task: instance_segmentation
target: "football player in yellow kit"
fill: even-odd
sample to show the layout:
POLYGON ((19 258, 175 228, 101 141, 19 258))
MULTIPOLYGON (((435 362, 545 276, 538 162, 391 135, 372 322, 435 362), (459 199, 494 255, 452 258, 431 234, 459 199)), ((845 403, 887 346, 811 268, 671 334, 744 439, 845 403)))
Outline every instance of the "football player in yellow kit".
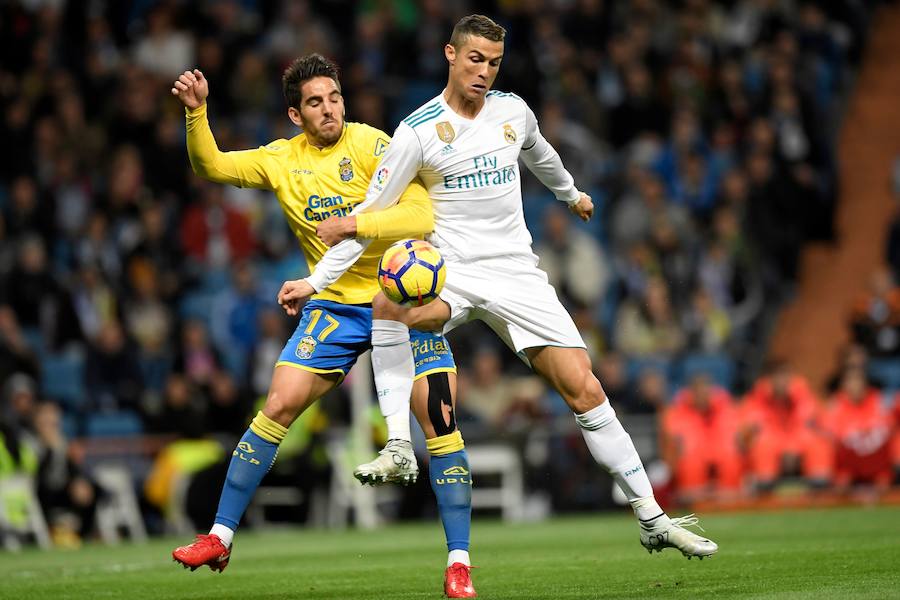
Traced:
MULTIPOLYGON (((281 139, 257 149, 225 153, 218 149, 207 119, 208 82, 199 70, 185 71, 170 90, 186 107, 188 153, 194 172, 211 181, 274 191, 312 271, 328 248, 316 235, 316 225, 330 216, 346 216, 363 198, 390 139, 384 132, 365 124, 344 122, 345 108, 335 65, 316 53, 297 59, 284 73, 283 86, 289 119, 303 131, 289 140, 281 139)), ((369 349, 372 325, 371 300, 379 290, 376 278, 378 262, 386 247, 399 238, 399 232, 430 232, 433 225, 432 205, 420 182, 411 183, 396 206, 381 213, 358 215, 358 235, 376 239, 362 259, 330 286, 317 292, 303 308, 299 324, 277 361, 266 402, 234 450, 212 530, 191 544, 175 549, 173 559, 192 569, 205 565, 220 572, 228 564, 234 531, 262 478, 274 462, 277 449, 289 426, 306 407, 341 382, 359 355, 369 349)), ((455 391, 455 364, 446 340, 440 334, 415 332, 395 343, 411 343, 423 360, 417 361, 413 406, 431 447, 437 444, 451 451, 461 443, 452 410, 455 391)), ((418 469, 409 440, 409 413, 406 408, 405 431, 388 432, 393 442, 385 457, 392 467, 386 475, 371 474, 380 481, 414 482, 418 469)), ((297 302, 283 299, 288 290, 312 289, 309 281, 286 281, 277 299, 290 316, 301 312, 297 302)), ((453 506, 451 519, 469 521, 470 507, 453 506)))

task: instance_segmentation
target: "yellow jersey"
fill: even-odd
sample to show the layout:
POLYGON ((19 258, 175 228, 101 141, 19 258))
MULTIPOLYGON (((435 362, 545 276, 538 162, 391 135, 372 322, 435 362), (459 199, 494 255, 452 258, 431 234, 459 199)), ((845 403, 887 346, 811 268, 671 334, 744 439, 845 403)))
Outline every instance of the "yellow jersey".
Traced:
MULTIPOLYGON (((328 248, 316 235, 316 224, 332 216, 347 216, 356 204, 364 200, 369 183, 390 141, 384 132, 362 123, 346 123, 341 136, 334 145, 321 149, 311 145, 302 133, 290 139, 279 139, 259 148, 243 151, 223 152, 218 149, 207 119, 206 103, 195 109, 186 109, 188 153, 194 172, 205 179, 237 186, 271 190, 276 195, 292 231, 297 236, 311 273, 328 248)), ((402 195, 398 204, 388 210, 357 214, 357 237, 375 239, 359 260, 334 283, 315 295, 315 298, 350 304, 369 303, 378 291, 377 265, 386 247, 410 231, 420 232, 419 237, 431 231, 434 223, 431 202, 422 183, 415 179, 402 195)))

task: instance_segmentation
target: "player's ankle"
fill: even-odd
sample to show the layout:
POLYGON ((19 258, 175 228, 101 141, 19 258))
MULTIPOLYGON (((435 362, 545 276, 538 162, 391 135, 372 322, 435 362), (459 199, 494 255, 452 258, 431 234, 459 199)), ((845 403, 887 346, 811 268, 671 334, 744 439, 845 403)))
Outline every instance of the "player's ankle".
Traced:
POLYGON ((456 563, 461 563, 467 566, 471 566, 469 554, 470 553, 466 550, 459 549, 449 550, 448 557, 447 565, 448 567, 456 563))
POLYGON ((385 416, 385 420, 387 428, 387 436, 389 440, 402 440, 407 442, 411 442, 411 433, 410 426, 409 411, 407 410, 385 416))
POLYGON ((657 524, 661 518, 666 518, 666 514, 656 501, 654 496, 648 496, 631 500, 630 503, 635 514, 643 526, 653 526, 657 524))
POLYGON ((226 548, 230 548, 233 542, 234 530, 220 523, 215 523, 210 530, 209 534, 218 536, 226 548))

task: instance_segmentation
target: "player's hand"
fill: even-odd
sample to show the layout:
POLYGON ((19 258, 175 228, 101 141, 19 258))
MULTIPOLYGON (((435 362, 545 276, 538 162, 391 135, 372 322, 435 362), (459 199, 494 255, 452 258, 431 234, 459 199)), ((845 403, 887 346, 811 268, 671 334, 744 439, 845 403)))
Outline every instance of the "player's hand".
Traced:
POLYGON ((277 300, 288 315, 295 316, 299 313, 301 303, 315 293, 315 289, 304 279, 285 281, 277 296, 277 300))
POLYGON ((186 71, 180 75, 173 85, 171 92, 175 97, 176 95, 186 107, 190 109, 195 109, 204 104, 209 93, 209 87, 208 82, 198 68, 191 71, 186 71))
POLYGON ((330 217, 318 224, 316 232, 318 237, 327 245, 332 246, 344 240, 355 237, 357 232, 356 221, 356 217, 352 215, 344 217, 330 217))
POLYGON ((580 192, 580 199, 576 202, 569 205, 570 211, 582 220, 586 222, 590 220, 593 215, 594 207, 591 197, 584 192, 580 192))

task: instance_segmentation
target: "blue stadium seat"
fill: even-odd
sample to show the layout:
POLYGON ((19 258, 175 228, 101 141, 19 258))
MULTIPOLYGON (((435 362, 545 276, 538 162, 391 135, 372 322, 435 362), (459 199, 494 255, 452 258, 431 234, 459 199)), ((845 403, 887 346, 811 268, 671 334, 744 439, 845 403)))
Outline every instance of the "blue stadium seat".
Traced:
POLYGON ((162 392, 167 378, 172 369, 172 358, 170 355, 152 356, 147 356, 139 355, 138 359, 144 383, 146 389, 156 392, 162 392))
POLYGON ((69 413, 63 413, 61 420, 61 428, 63 433, 67 439, 72 439, 79 436, 78 420, 77 417, 69 413))
POLYGON ((523 199, 523 212, 527 226, 535 242, 539 242, 543 236, 543 224, 544 214, 548 207, 554 203, 558 202, 553 195, 548 192, 542 191, 540 192, 527 194, 523 199))
POLYGON ((138 415, 131 411, 124 410, 115 413, 97 414, 89 416, 86 421, 86 435, 93 437, 109 437, 134 435, 142 433, 143 429, 143 425, 141 420, 138 415))
POLYGON ((633 384, 637 381, 641 374, 648 370, 658 371, 667 378, 671 382, 673 366, 672 361, 668 358, 660 356, 649 356, 647 357, 629 357, 626 364, 627 380, 633 384))
POLYGON ((80 355, 72 353, 50 354, 41 358, 41 385, 42 393, 48 398, 58 401, 66 407, 76 410, 80 409, 85 399, 84 378, 84 359, 80 355))
POLYGON ((900 390, 900 359, 896 358, 870 358, 868 365, 868 375, 882 385, 885 392, 892 392, 900 390))
POLYGON ((394 126, 408 116, 414 111, 433 98, 441 92, 443 85, 430 80, 409 80, 403 89, 403 93, 398 95, 391 104, 393 108, 391 111, 390 125, 387 132, 392 135, 394 126))
POLYGON ((734 384, 735 374, 735 365, 730 357, 720 354, 693 354, 687 356, 680 362, 679 367, 674 374, 678 381, 674 382, 679 387, 688 383, 691 377, 697 374, 705 373, 718 385, 730 390, 734 384))
POLYGON ((207 293, 199 291, 192 291, 187 293, 183 296, 179 305, 179 315, 186 320, 194 319, 204 322, 208 327, 210 316, 210 308, 213 296, 207 293))

